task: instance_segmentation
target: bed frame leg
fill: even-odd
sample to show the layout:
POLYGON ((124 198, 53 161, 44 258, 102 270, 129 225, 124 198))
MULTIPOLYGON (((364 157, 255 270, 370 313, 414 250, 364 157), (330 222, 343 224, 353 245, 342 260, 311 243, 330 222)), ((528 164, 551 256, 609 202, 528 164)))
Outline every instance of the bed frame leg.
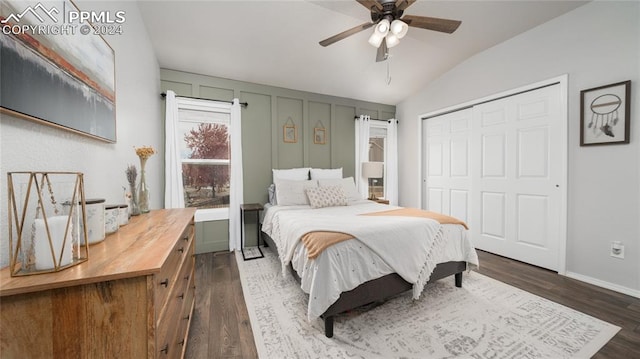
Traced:
POLYGON ((460 288, 461 286, 462 288, 462 281, 463 273, 461 272, 455 274, 455 286, 460 288))
POLYGON ((324 318, 325 330, 325 336, 328 338, 332 338, 333 336, 333 331, 334 317, 332 316, 328 316, 324 318))

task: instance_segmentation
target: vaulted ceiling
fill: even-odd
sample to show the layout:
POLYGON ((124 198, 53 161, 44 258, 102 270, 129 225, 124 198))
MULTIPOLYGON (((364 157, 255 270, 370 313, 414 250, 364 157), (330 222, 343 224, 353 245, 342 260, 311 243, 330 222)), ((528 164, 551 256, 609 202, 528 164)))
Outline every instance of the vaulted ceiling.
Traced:
POLYGON ((207 75, 394 105, 411 95, 439 76, 475 54, 583 5, 586 1, 443 1, 419 0, 406 10, 405 14, 461 20, 462 24, 453 35, 411 27, 399 45, 390 50, 390 61, 375 62, 376 49, 366 42, 373 29, 368 29, 327 47, 319 46, 318 41, 371 20, 367 9, 354 0, 311 1, 301 0, 276 1, 272 0, 252 1, 141 1, 138 5, 161 67, 207 75))

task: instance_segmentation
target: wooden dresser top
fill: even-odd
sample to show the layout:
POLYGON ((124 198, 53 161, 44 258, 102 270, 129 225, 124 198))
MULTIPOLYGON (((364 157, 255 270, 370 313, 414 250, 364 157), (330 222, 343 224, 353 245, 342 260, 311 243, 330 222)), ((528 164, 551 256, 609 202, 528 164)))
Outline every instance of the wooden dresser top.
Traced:
POLYGON ((170 209, 156 210, 137 216, 131 217, 131 221, 116 232, 107 236, 104 241, 90 246, 87 261, 59 272, 15 277, 10 277, 10 267, 3 268, 0 272, 0 296, 5 296, 87 284, 153 274, 158 272, 169 255, 176 242, 181 236, 186 226, 192 223, 196 208, 185 209, 170 209))

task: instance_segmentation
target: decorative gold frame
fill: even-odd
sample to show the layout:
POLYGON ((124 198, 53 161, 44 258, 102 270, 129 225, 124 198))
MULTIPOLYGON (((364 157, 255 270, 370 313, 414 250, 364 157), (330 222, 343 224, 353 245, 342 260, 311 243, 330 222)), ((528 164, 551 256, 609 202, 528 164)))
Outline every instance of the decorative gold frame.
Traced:
POLYGON ((313 139, 314 137, 313 143, 316 144, 326 144, 326 129, 323 127, 318 127, 314 128, 314 132, 313 139))
POLYGON ((285 124, 283 127, 283 141, 286 143, 297 143, 297 126, 293 124, 289 125, 285 124))

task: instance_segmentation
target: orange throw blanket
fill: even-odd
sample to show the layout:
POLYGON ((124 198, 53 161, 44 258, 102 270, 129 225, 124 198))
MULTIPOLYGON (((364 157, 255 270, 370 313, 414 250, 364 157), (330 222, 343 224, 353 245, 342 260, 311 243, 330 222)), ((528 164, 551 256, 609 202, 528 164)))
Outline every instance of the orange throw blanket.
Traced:
MULTIPOLYGON (((318 231, 313 231, 305 234, 301 239, 307 250, 308 258, 311 259, 315 258, 325 249, 330 246, 343 241, 354 238, 352 235, 340 232, 318 231)), ((435 212, 412 208, 401 208, 379 212, 367 213, 361 215, 374 216, 399 216, 410 217, 427 218, 435 220, 442 224, 459 224, 468 229, 466 223, 456 218, 435 212)))

